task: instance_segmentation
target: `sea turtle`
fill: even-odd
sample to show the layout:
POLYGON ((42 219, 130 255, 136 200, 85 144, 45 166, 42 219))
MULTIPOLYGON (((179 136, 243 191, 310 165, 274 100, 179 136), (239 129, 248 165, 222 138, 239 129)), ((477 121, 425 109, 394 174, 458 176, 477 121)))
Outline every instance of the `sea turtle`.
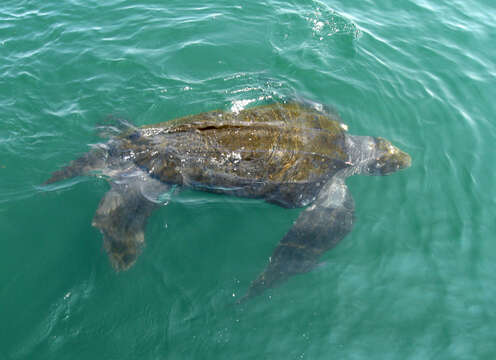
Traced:
POLYGON ((147 218, 158 204, 157 194, 166 192, 173 186, 250 198, 259 198, 286 208, 306 207, 275 249, 266 268, 251 284, 247 296, 256 295, 295 274, 307 272, 317 264, 322 254, 334 246, 351 230, 353 222, 354 202, 344 180, 354 174, 385 175, 410 166, 412 158, 383 138, 349 135, 337 116, 304 103, 290 102, 263 105, 235 112, 217 110, 141 127, 128 129, 54 173, 47 184, 81 175, 95 174, 108 177, 111 187, 100 203, 93 220, 93 225, 102 231, 105 249, 115 270, 125 270, 134 264, 144 242, 144 230, 147 218))

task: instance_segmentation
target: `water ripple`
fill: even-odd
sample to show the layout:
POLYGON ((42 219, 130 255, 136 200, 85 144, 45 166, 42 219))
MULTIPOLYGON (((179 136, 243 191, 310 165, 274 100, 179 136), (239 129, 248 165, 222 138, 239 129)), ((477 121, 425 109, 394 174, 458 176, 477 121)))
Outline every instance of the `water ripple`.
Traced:
POLYGON ((496 319, 493 275, 496 270, 493 211, 496 197, 494 186, 495 90, 494 7, 491 1, 438 0, 334 2, 324 0, 196 3, 181 1, 136 3, 128 0, 47 2, 7 1, 0 8, 0 215, 5 274, 17 274, 20 264, 36 274, 49 258, 58 262, 65 258, 56 235, 71 230, 80 249, 88 249, 96 274, 63 289, 54 289, 55 278, 39 283, 14 275, 2 289, 2 296, 19 288, 36 289, 16 299, 3 296, 1 305, 22 321, 27 304, 40 297, 52 299, 31 308, 40 316, 24 334, 8 330, 1 351, 11 357, 82 357, 135 358, 183 358, 187 352, 193 358, 328 358, 330 352, 338 358, 490 358, 494 352, 493 330, 496 319), (90 227, 92 213, 107 184, 79 179, 48 192, 38 186, 53 170, 87 150, 87 144, 99 141, 95 129, 110 113, 138 126, 214 109, 238 110, 261 103, 303 98, 335 107, 352 133, 387 137, 412 155, 413 163, 410 170, 390 177, 349 179, 349 184, 357 205, 355 230, 337 247, 324 256, 324 265, 240 307, 229 306, 267 263, 272 249, 297 215, 262 203, 186 192, 175 197, 150 221, 143 261, 129 272, 117 275, 110 272, 97 232, 90 227), (26 263, 33 242, 39 264, 26 263))

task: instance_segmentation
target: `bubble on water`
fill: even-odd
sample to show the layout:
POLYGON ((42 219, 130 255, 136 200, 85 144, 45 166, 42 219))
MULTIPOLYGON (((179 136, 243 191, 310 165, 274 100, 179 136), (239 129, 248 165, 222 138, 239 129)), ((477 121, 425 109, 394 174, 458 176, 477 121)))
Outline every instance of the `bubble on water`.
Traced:
POLYGON ((319 38, 320 41, 328 37, 339 35, 351 35, 354 39, 358 39, 361 33, 355 23, 342 14, 339 13, 320 1, 315 1, 316 8, 308 11, 305 17, 306 19, 312 27, 313 36, 319 38))

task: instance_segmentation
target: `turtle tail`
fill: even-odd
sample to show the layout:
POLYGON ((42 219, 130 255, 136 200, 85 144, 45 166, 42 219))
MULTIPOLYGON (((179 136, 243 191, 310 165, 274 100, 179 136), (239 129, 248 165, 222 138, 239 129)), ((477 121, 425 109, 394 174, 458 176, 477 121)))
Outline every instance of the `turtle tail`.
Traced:
POLYGON ((87 174, 92 171, 102 168, 105 162, 105 155, 103 149, 93 149, 80 157, 72 161, 66 166, 52 173, 52 175, 49 179, 44 182, 44 185, 51 184, 59 181, 68 179, 87 174))

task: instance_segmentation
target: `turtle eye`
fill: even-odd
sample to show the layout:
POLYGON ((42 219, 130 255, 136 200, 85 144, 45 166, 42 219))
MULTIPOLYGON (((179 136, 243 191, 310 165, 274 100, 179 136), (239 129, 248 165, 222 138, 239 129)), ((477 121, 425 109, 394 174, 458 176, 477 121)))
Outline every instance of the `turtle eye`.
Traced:
POLYGON ((371 175, 379 175, 381 174, 381 170, 383 165, 379 160, 376 160, 372 162, 367 166, 367 173, 371 175))

